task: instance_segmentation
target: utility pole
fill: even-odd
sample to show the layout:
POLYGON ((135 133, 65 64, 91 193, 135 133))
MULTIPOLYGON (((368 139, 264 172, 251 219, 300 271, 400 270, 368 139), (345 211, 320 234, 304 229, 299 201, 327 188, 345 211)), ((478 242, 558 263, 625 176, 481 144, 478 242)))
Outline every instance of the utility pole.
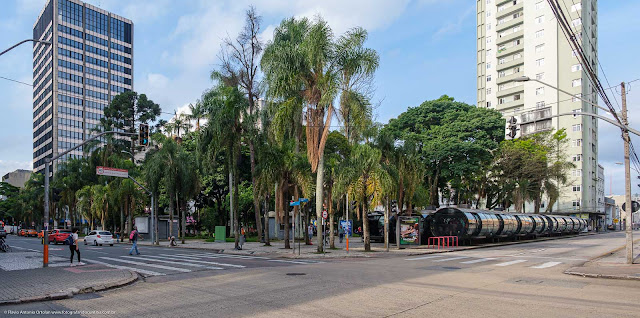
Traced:
MULTIPOLYGON (((627 264, 633 264, 633 247, 632 220, 633 208, 631 200, 631 188, 630 165, 630 141, 629 132, 627 129, 623 129, 624 151, 625 177, 625 212, 626 230, 625 228, 626 236, 626 254, 627 264)), ((628 121, 626 99, 625 83, 621 82, 622 113, 623 126, 628 126, 628 121)))

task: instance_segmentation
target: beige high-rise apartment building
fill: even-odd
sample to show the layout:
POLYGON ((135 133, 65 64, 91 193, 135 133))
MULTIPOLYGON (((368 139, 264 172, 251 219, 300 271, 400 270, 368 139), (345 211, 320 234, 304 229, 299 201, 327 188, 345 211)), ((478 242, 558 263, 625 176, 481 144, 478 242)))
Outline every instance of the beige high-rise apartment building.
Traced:
MULTIPOLYGON (((132 21, 78 0, 47 0, 33 27, 33 39, 48 41, 53 45, 36 43, 33 47, 33 170, 37 173, 43 173, 45 165, 45 158, 60 154, 96 134, 93 129, 98 128, 106 107, 116 95, 133 89, 133 25, 132 21)), ((76 149, 60 160, 84 156, 82 149, 76 149)))
MULTIPOLYGON (((477 92, 478 106, 498 110, 506 118, 517 117, 519 126, 518 137, 546 130, 566 129, 569 140, 567 149, 568 159, 577 166, 568 174, 569 184, 562 187, 559 200, 553 208, 553 212, 591 212, 597 209, 598 154, 598 124, 595 118, 584 116, 567 116, 547 118, 560 113, 583 112, 597 113, 596 107, 536 81, 518 82, 513 79, 523 76, 538 80, 596 103, 597 95, 573 50, 558 23, 547 0, 477 0, 477 92)), ((560 5, 593 68, 597 70, 597 0, 559 0, 560 5)))

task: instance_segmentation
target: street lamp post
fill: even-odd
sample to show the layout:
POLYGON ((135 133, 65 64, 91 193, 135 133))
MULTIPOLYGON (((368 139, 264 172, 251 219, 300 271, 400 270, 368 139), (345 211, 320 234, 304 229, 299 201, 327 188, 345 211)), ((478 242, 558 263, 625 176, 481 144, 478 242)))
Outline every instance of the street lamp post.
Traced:
POLYGON ((33 39, 27 39, 20 42, 1 52, 0 51, 0 56, 4 54, 18 46, 24 43, 28 42, 32 42, 41 43, 47 45, 51 45, 52 43, 48 41, 44 41, 33 39))
MULTIPOLYGON (((628 126, 626 99, 625 84, 621 82, 622 108, 621 113, 622 123, 610 119, 593 113, 577 113, 574 115, 583 115, 590 116, 602 119, 612 124, 621 128, 624 144, 625 183, 625 199, 626 205, 632 212, 631 195, 630 166, 629 153, 630 155, 630 142, 629 131, 640 136, 640 132, 628 126)), ((626 235, 626 254, 627 264, 633 264, 633 248, 632 217, 631 213, 626 212, 626 225, 625 229, 626 235)), ((579 96, 574 95, 566 91, 536 79, 532 79, 526 76, 522 76, 514 79, 515 82, 519 82, 534 81, 559 91, 597 107, 617 117, 617 114, 590 101, 588 101, 579 96)), ((559 114, 551 117, 558 117, 566 114, 559 114)))

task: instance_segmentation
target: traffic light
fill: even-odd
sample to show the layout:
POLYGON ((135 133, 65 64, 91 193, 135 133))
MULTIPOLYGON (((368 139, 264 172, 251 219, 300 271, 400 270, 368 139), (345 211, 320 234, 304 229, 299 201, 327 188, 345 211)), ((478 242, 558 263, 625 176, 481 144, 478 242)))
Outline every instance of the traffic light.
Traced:
POLYGON ((55 202, 59 202, 61 199, 61 189, 55 188, 53 188, 52 191, 52 201, 55 202))
POLYGON ((517 123, 518 121, 516 117, 512 116, 507 122, 507 129, 508 131, 506 135, 510 138, 508 139, 515 139, 517 135, 517 131, 521 130, 518 128, 517 123))
POLYGON ((142 146, 147 146, 149 143, 149 128, 148 124, 140 124, 139 129, 139 144, 142 146))
POLYGON ((391 209, 392 211, 396 211, 397 207, 397 202, 396 200, 392 200, 391 203, 391 209))

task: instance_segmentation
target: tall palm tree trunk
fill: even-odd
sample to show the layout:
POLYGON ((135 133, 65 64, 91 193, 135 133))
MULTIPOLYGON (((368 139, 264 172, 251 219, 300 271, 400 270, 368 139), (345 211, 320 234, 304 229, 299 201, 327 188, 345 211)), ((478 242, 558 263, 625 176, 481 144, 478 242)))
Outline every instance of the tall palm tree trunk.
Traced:
POLYGON ((120 206, 120 229, 119 227, 120 234, 120 241, 122 242, 124 238, 124 210, 122 203, 120 206))
MULTIPOLYGON (((366 252, 371 251, 370 238, 369 228, 368 211, 368 199, 366 195, 364 195, 362 201, 362 220, 363 226, 364 244, 364 248, 366 252)), ((363 188, 366 192, 367 181, 368 177, 364 177, 366 178, 363 178, 363 188)))
POLYGON ((173 229, 174 211, 174 207, 175 205, 173 196, 171 194, 170 199, 170 212, 169 237, 173 236, 173 229))
POLYGON ((270 246, 269 224, 269 218, 268 214, 269 210, 268 199, 268 195, 264 195, 264 206, 265 212, 264 210, 265 228, 265 244, 266 246, 270 246))
POLYGON ((249 139, 250 156, 251 172, 252 177, 253 199, 254 210, 256 225, 257 232, 259 240, 263 240, 262 236, 263 230, 262 223, 260 219, 260 213, 259 194, 257 190, 256 169, 255 151, 255 147, 252 139, 249 139))
MULTIPOLYGON (((316 179, 316 216, 318 221, 322 220, 323 202, 324 176, 324 156, 322 152, 319 155, 316 179)), ((321 235, 321 230, 322 229, 318 228, 317 243, 317 253, 324 253, 323 246, 323 235, 321 235)), ((319 221, 317 224, 320 225, 319 221)))
POLYGON ((284 237, 285 249, 291 249, 290 240, 290 223, 289 206, 287 203, 286 196, 285 196, 288 191, 288 186, 285 180, 285 184, 281 188, 281 200, 280 200, 283 213, 284 221, 284 237))

